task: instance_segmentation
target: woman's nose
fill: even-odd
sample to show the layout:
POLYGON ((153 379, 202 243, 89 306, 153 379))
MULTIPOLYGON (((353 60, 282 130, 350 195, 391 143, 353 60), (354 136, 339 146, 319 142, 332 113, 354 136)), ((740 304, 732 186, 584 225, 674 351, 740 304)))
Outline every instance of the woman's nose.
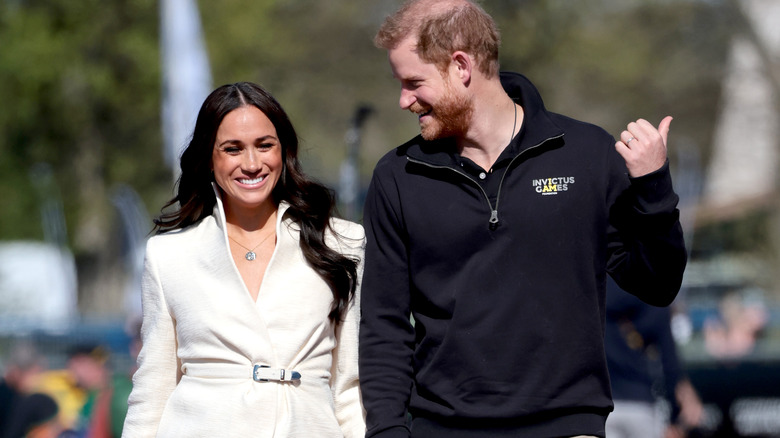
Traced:
POLYGON ((260 166, 260 161, 256 151, 252 148, 247 148, 244 155, 244 159, 242 163, 242 167, 245 171, 250 172, 255 172, 259 170, 260 166))

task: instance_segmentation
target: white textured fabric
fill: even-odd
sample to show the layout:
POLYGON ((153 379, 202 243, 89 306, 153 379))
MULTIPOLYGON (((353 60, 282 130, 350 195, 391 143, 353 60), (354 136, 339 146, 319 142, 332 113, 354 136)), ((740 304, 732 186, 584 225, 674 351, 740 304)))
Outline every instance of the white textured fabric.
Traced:
MULTIPOLYGON (((359 392, 357 349, 359 316, 359 290, 343 322, 335 329, 328 316, 333 298, 329 287, 306 262, 300 249, 298 228, 284 213, 288 206, 280 205, 277 224, 277 244, 263 280, 257 302, 253 302, 230 255, 221 201, 217 201, 214 213, 192 227, 152 237, 147 245, 143 283, 143 346, 138 359, 139 367, 135 377, 122 437, 364 437, 365 419, 359 392), (256 382, 251 378, 254 363, 301 372, 300 382, 256 382), (246 367, 246 378, 226 378, 221 376, 220 369, 246 367), (187 375, 187 365, 194 365, 198 372, 187 375), (204 370, 213 370, 216 377, 203 377, 204 370)), ((340 252, 360 258, 359 276, 362 272, 365 236, 361 225, 334 218, 333 228, 340 237, 328 235, 327 244, 340 252)))

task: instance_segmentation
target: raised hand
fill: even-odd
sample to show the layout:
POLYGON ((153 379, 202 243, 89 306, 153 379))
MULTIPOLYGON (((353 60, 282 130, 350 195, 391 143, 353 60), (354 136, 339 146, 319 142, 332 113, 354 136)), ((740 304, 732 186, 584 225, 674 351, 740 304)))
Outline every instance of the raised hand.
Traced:
POLYGON ((665 164, 667 157, 667 139, 672 117, 667 115, 660 123, 658 129, 645 119, 640 119, 627 125, 627 129, 620 134, 620 140, 615 145, 617 151, 625 159, 630 177, 639 177, 653 172, 659 169, 665 164))

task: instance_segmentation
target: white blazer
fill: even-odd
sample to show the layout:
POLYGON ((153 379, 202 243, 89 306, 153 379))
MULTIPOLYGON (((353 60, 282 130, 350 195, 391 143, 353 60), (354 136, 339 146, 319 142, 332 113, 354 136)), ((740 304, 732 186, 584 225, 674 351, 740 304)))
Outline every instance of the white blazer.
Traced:
MULTIPOLYGON (((212 214, 191 227, 151 237, 147 244, 143 282, 143 346, 139 356, 122 437, 364 437, 365 417, 359 392, 358 359, 359 290, 343 321, 336 330, 328 318, 333 298, 328 285, 305 261, 299 246, 299 229, 285 213, 289 205, 281 203, 276 224, 277 244, 262 283, 257 301, 253 302, 230 254, 222 203, 219 195, 212 214), (252 374, 257 364, 264 373, 278 373, 285 369, 287 380, 296 372, 300 373, 300 381, 255 381, 252 374)), ((332 226, 339 236, 329 235, 326 244, 340 252, 360 259, 358 274, 362 275, 365 235, 361 225, 334 218, 332 226)))

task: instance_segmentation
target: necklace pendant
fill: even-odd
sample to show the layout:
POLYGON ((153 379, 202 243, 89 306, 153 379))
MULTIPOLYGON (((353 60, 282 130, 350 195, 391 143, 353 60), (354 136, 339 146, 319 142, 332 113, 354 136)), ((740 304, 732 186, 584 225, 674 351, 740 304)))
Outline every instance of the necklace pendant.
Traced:
POLYGON ((251 261, 255 260, 256 258, 256 253, 252 251, 250 251, 245 254, 245 256, 246 260, 251 261))

